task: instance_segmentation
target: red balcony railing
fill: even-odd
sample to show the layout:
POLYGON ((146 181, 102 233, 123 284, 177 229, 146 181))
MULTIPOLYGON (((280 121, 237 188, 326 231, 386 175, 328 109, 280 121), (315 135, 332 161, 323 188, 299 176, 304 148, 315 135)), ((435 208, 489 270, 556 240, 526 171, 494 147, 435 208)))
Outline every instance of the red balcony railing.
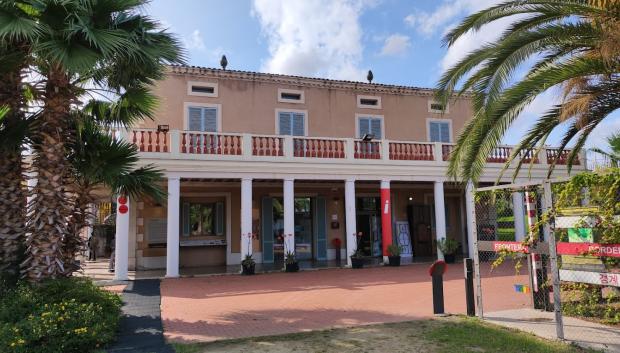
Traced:
POLYGON ((219 155, 241 155, 242 151, 242 137, 239 135, 217 134, 213 133, 197 132, 183 132, 181 136, 181 152, 184 153, 198 154, 219 155))
POLYGON ((159 131, 152 129, 134 129, 131 133, 131 140, 133 144, 137 146, 140 152, 168 152, 168 133, 164 131, 159 131))
POLYGON ((442 159, 443 161, 447 161, 450 159, 450 155, 454 149, 455 146, 450 144, 443 144, 442 147, 442 159))
POLYGON ((271 136, 252 136, 252 155, 257 156, 284 156, 283 140, 284 141, 283 137, 271 136))
POLYGON ((359 159, 381 159, 381 142, 372 141, 354 140, 354 158, 359 159))
POLYGON ((312 138, 293 138, 293 156, 298 157, 325 158, 345 158, 345 141, 343 140, 312 138))
MULTIPOLYGON (((560 152, 560 150, 556 148, 547 148, 546 151, 547 159, 547 163, 551 164, 555 161, 556 165, 567 165, 569 157, 571 150, 564 150, 560 152)), ((573 164, 580 165, 580 161, 577 156, 573 164)))
POLYGON ((487 162, 492 163, 503 163, 507 162, 510 156, 512 151, 512 147, 495 147, 491 152, 488 158, 487 157, 487 162))
POLYGON ((389 158, 392 160, 408 160, 429 161, 434 160, 434 145, 429 143, 420 143, 398 142, 389 142, 389 158))

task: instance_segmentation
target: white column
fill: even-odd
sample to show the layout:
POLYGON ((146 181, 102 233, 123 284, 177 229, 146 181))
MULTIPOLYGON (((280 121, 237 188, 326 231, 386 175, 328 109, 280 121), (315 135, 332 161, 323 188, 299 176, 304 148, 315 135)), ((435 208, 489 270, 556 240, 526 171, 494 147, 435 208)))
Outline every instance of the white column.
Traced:
POLYGON ((514 216, 515 238, 516 241, 523 241, 525 237, 525 230, 524 207, 524 202, 523 193, 519 192, 512 193, 513 210, 514 216))
POLYGON ((180 180, 177 176, 176 178, 168 178, 168 195, 167 218, 167 248, 166 271, 166 277, 179 277, 179 245, 180 217, 180 180))
POLYGON ((350 256, 352 256, 356 249, 357 232, 356 227, 355 183, 354 179, 347 179, 345 182, 345 222, 347 266, 351 267, 351 260, 350 256))
POLYGON ((253 251, 252 246, 252 178, 243 178, 241 181, 241 255, 241 260, 243 260, 246 255, 251 255, 253 251))
POLYGON ((129 219, 130 215, 129 208, 129 198, 127 197, 121 196, 117 198, 116 221, 115 248, 114 279, 117 280, 128 280, 128 255, 129 241, 128 237, 129 233, 129 219))
POLYGON ((468 256, 472 258, 474 257, 476 238, 475 240, 476 232, 476 225, 474 217, 475 204, 474 193, 474 188, 473 183, 470 181, 466 184, 465 199, 467 227, 468 251, 468 256))
MULTIPOLYGON (((434 186, 434 194, 435 216, 435 220, 436 238, 438 242, 441 239, 446 238, 446 229, 444 192, 443 181, 435 181, 434 186)), ((443 260, 444 256, 442 252, 437 248, 437 255, 439 260, 443 260)))
POLYGON ((284 222, 284 231, 285 247, 287 251, 295 252, 294 221, 294 181, 291 177, 287 179, 284 179, 283 186, 283 194, 284 222))

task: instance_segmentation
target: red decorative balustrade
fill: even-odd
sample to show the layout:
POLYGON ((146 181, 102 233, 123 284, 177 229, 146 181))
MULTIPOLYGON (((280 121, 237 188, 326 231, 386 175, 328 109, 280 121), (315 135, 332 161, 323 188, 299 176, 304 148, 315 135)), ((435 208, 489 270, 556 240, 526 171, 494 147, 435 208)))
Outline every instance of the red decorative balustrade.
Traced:
POLYGON ((345 141, 340 140, 313 138, 293 138, 293 153, 295 157, 329 158, 345 158, 345 141))
POLYGON ((356 140, 354 143, 354 158, 359 159, 381 159, 381 142, 370 141, 356 140))
POLYGON ((389 142, 389 159, 394 160, 408 160, 429 161, 434 160, 433 144, 425 143, 417 143, 395 142, 389 142))
POLYGON ((487 162, 492 163, 503 163, 507 162, 511 154, 512 150, 512 148, 508 147, 495 147, 491 152, 488 158, 487 157, 487 162))
POLYGON ((152 129, 135 129, 131 131, 131 142, 137 146, 140 152, 168 152, 168 133, 165 131, 159 131, 152 129))
POLYGON ((532 159, 534 164, 538 164, 541 162, 536 154, 536 150, 532 149, 527 149, 529 150, 521 151, 519 154, 521 160, 525 163, 532 163, 532 159))
MULTIPOLYGON (((555 162, 556 165, 567 165, 568 163, 569 157, 571 153, 571 150, 565 150, 561 151, 561 153, 559 149, 549 148, 546 149, 547 161, 550 165, 555 162)), ((576 157, 573 163, 575 165, 580 165, 580 161, 578 157, 576 157)))
POLYGON ((450 159, 450 155, 456 146, 449 144, 442 144, 442 159, 443 161, 447 161, 450 159))
POLYGON ((239 135, 232 135, 197 132, 183 132, 181 135, 181 153, 199 154, 220 155, 242 155, 242 137, 239 135))
POLYGON ((282 137, 268 136, 252 136, 252 155, 257 156, 284 156, 283 147, 283 143, 284 139, 282 137))

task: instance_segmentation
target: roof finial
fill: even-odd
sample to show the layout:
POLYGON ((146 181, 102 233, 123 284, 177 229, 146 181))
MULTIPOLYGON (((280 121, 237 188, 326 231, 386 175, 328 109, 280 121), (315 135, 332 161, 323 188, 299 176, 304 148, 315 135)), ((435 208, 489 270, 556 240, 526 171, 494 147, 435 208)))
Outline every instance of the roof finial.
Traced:
POLYGON ((223 70, 226 70, 227 64, 228 66, 228 61, 225 55, 222 55, 220 62, 220 64, 223 70))
POLYGON ((367 75, 367 79, 369 83, 372 83, 372 81, 374 77, 374 76, 371 70, 369 70, 367 75))

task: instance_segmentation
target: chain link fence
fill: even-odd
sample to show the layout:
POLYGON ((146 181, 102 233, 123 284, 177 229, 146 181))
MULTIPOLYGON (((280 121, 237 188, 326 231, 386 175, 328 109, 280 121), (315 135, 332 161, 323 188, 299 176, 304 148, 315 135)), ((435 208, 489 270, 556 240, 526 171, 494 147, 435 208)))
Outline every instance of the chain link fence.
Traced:
POLYGON ((620 227, 620 217, 603 213, 600 203, 610 196, 590 188, 575 190, 575 186, 564 181, 525 184, 519 185, 514 184, 479 188, 474 191, 474 261, 477 304, 477 315, 487 319, 521 324, 552 332, 555 338, 577 341, 588 340, 591 333, 587 330, 571 330, 569 337, 565 337, 564 317, 574 317, 589 323, 619 325, 620 319, 620 245, 611 243, 609 227, 620 227))

